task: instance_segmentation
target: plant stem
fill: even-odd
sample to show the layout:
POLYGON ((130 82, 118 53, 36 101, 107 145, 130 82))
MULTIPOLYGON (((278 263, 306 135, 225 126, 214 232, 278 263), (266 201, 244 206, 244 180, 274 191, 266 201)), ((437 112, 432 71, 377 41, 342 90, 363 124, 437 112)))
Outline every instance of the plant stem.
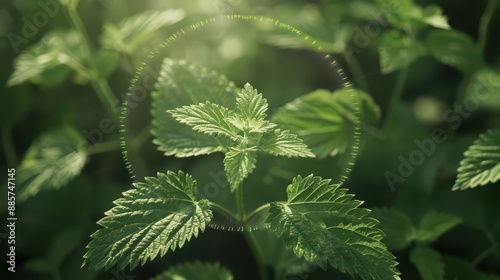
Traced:
POLYGON ((77 72, 81 75, 90 80, 92 80, 92 77, 88 69, 77 61, 71 57, 63 53, 59 53, 58 60, 63 64, 65 64, 77 72))
MULTIPOLYGON (((471 79, 471 75, 469 74, 465 74, 464 78, 463 78, 458 86, 457 91, 454 102, 454 104, 463 104, 463 102, 466 96, 467 92, 467 88, 469 84, 471 79)), ((447 130, 446 134, 448 135, 448 139, 451 139, 455 137, 455 134, 457 129, 450 125, 447 130)))
POLYGON ((471 262, 471 266, 474 267, 475 267, 481 263, 487 256, 495 252, 496 250, 497 245, 495 239, 491 233, 487 230, 484 231, 484 232, 486 236, 491 243, 491 246, 484 251, 479 255, 471 262))
POLYGON ((91 147, 91 154, 95 155, 96 154, 103 153, 111 151, 120 150, 121 148, 120 141, 116 140, 117 141, 110 141, 96 144, 92 146, 91 147))
POLYGON ((268 203, 259 207, 253 211, 248 215, 246 217, 244 221, 242 222, 247 222, 249 221, 256 216, 258 216, 260 213, 265 211, 270 208, 270 204, 268 203))
POLYGON ((396 110, 401 98, 404 87, 404 85, 406 81, 408 76, 409 70, 408 68, 404 68, 399 72, 394 89, 389 102, 387 113, 385 117, 384 123, 383 127, 386 131, 388 128, 392 123, 396 110))
MULTIPOLYGON (((481 18, 478 29, 478 34, 479 32, 477 43, 481 53, 484 56, 488 35, 489 25, 493 16, 497 2, 497 0, 489 0, 486 8, 481 18)), ((467 87, 469 86, 472 76, 470 73, 467 73, 459 84, 456 97, 455 98, 454 104, 463 104, 467 94, 467 87)), ((448 133, 449 137, 454 137, 456 131, 451 128, 450 127, 448 133)))
POLYGON ((151 132, 152 127, 151 123, 150 123, 133 139, 131 145, 130 143, 130 147, 138 149, 139 148, 143 145, 143 144, 151 135, 150 130, 151 132))
POLYGON ((74 28, 83 36, 84 42, 81 47, 85 53, 91 72, 90 70, 91 83, 94 90, 98 96, 101 102, 107 111, 108 115, 112 118, 115 123, 119 123, 119 118, 113 107, 116 102, 114 95, 106 80, 100 77, 99 70, 93 54, 91 40, 80 18, 76 9, 77 8, 67 7, 68 14, 70 19, 70 21, 74 28))
POLYGON ((471 265, 472 267, 476 267, 479 264, 489 255, 495 252, 495 248, 494 247, 490 247, 484 251, 472 261, 471 265))
MULTIPOLYGON (((484 13, 480 20, 477 45, 479 46, 481 53, 484 57, 484 53, 488 36, 489 24, 490 23, 496 6, 497 0, 489 0, 488 4, 484 13)), ((471 78, 471 74, 466 74, 466 75, 459 85, 457 95, 455 99, 455 103, 460 104, 465 100, 466 90, 471 78)))
POLYGON ((244 235, 256 260, 256 262, 259 272, 260 280, 268 280, 268 277, 265 265, 264 264, 264 260, 263 253, 257 241, 250 231, 243 231, 244 235))
POLYGON ((230 211, 224 207, 212 201, 210 201, 210 204, 214 210, 215 210, 224 216, 231 221, 239 221, 237 217, 230 211))
POLYGON ((463 102, 466 96, 467 92, 467 88, 469 84, 471 79, 471 75, 470 74, 466 74, 460 83, 457 90, 457 94, 455 98, 455 104, 463 104, 463 102))
POLYGON ((478 46, 483 54, 486 46, 488 36, 489 24, 493 16, 496 7, 497 1, 498 0, 489 0, 488 4, 484 13, 480 21, 479 29, 478 34, 478 46))
MULTIPOLYGON (((261 250, 254 236, 250 232, 243 229, 243 233, 248 243, 255 258, 258 267, 260 278, 262 280, 266 280, 268 279, 266 270, 265 266, 263 262, 263 255, 261 250)), ((244 209, 243 198, 243 185, 240 183, 237 187, 235 193, 236 199, 237 213, 237 220, 242 222, 247 220, 246 214, 244 209)), ((253 212, 251 216, 259 210, 264 207, 260 207, 253 212)))
POLYGON ((3 148, 6 159, 7 164, 9 167, 13 167, 17 166, 18 163, 17 158, 12 140, 12 130, 10 124, 7 123, 2 126, 2 138, 3 148))
POLYGON ((364 74, 361 66, 357 58, 353 55, 348 57, 345 52, 342 52, 342 56, 346 61, 349 68, 354 77, 355 78, 351 80, 354 81, 358 84, 360 89, 368 93, 370 92, 368 84, 365 79, 365 75, 364 74))
POLYGON ((243 189, 242 191, 243 186, 244 185, 240 184, 236 187, 235 195, 236 197, 237 215, 239 221, 244 221, 245 219, 246 214, 245 213, 243 201, 243 189))
POLYGON ((136 63, 131 55, 132 54, 127 53, 125 54, 126 58, 127 62, 128 62, 130 67, 131 67, 131 73, 134 73, 138 68, 138 63, 136 63))

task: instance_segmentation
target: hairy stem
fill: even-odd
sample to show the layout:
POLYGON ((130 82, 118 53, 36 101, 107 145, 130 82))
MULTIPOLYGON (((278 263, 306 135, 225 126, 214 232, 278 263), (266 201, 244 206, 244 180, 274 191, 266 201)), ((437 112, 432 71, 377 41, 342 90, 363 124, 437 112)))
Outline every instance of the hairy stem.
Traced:
POLYGON ((270 204, 268 203, 259 207, 253 211, 248 215, 246 217, 244 221, 245 222, 247 222, 251 220, 255 217, 266 211, 270 208, 270 204))
POLYGON ((236 198, 237 216, 239 221, 244 221, 245 219, 246 214, 245 213, 243 199, 243 189, 242 191, 243 185, 240 183, 236 188, 235 194, 236 198))
POLYGON ((488 4, 482 17, 480 21, 478 34, 478 41, 477 43, 482 53, 483 51, 483 54, 486 46, 488 35, 489 25, 493 16, 496 7, 497 1, 498 0, 488 0, 488 4))
MULTIPOLYGON (((256 239, 249 231, 243 230, 243 233, 250 247, 256 261, 257 266, 259 271, 260 279, 262 280, 266 280, 268 279, 266 270, 265 266, 263 262, 263 254, 256 239)), ((240 183, 237 187, 235 192, 236 200, 236 204, 238 213, 237 215, 238 221, 246 221, 247 219, 246 214, 244 209, 243 198, 243 185, 240 183)), ((252 214, 256 212, 255 210, 252 214)))
POLYGON ((409 70, 408 68, 404 68, 399 72, 393 92, 390 99, 387 111, 385 118, 383 128, 384 126, 384 130, 387 130, 388 128, 392 123, 396 110, 401 98, 404 87, 404 85, 406 82, 408 76, 409 70))
POLYGON ((212 201, 210 201, 210 204, 213 209, 231 221, 238 221, 238 217, 237 217, 230 211, 224 207, 212 201))
POLYGON ((96 144, 92 146, 91 147, 91 154, 96 154, 103 153, 111 151, 121 150, 121 148, 120 141, 116 140, 114 141, 110 141, 96 144))
POLYGON ((68 7, 67 6, 67 10, 71 24, 79 33, 83 36, 84 42, 81 47, 85 53, 91 72, 90 76, 91 80, 91 84, 98 97, 105 108, 108 114, 113 120, 115 123, 119 123, 119 119, 117 113, 113 107, 116 102, 116 99, 107 81, 100 76, 96 61, 93 54, 91 40, 76 10, 76 8, 68 7))

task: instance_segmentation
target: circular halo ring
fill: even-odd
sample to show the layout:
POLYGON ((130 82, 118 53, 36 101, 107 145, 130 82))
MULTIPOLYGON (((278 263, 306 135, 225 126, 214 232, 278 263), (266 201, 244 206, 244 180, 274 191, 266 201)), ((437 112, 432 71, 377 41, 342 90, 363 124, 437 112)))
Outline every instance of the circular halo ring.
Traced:
MULTIPOLYGON (((131 162, 128 155, 129 146, 126 133, 128 129, 128 116, 133 108, 129 102, 135 89, 142 76, 151 74, 151 69, 149 62, 157 60, 161 53, 178 40, 190 33, 201 29, 211 24, 223 21, 250 21, 273 25, 274 27, 293 35, 301 39, 315 49, 320 53, 324 53, 324 42, 319 42, 298 29, 290 25, 279 20, 257 15, 247 15, 235 14, 233 15, 223 15, 211 17, 197 22, 180 29, 167 38, 148 55, 136 72, 121 104, 120 117, 120 139, 123 157, 128 171, 132 179, 136 177, 133 170, 131 162)), ((334 58, 329 54, 325 54, 324 57, 332 68, 340 78, 342 84, 342 88, 347 89, 354 107, 354 111, 356 119, 354 126, 353 142, 348 151, 349 155, 345 169, 342 172, 338 184, 342 185, 348 178, 357 157, 360 144, 361 129, 360 112, 360 102, 358 96, 354 93, 354 89, 352 84, 334 58)), ((261 228, 259 225, 251 226, 247 224, 241 225, 222 225, 209 223, 210 228, 234 231, 253 230, 261 228)), ((143 85, 143 89, 151 92, 153 88, 147 89, 143 85)))

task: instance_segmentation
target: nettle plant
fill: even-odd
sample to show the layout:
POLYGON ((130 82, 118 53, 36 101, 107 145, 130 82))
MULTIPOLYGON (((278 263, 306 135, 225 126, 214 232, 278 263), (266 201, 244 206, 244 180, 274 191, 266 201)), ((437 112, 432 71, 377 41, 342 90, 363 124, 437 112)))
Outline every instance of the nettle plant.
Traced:
MULTIPOLYGON (((479 25, 477 43, 468 35, 451 27, 438 6, 421 7, 410 0, 338 1, 345 22, 325 12, 331 10, 329 1, 303 9, 292 5, 272 11, 297 28, 259 29, 259 23, 252 27, 262 42, 284 48, 307 50, 342 57, 358 88, 346 87, 332 92, 320 89, 293 100, 272 114, 268 112, 268 101, 249 83, 238 88, 224 76, 186 61, 166 59, 162 62, 152 97, 152 132, 155 144, 165 156, 185 158, 218 153, 225 155, 222 163, 235 209, 206 197, 200 190, 194 177, 183 171, 158 170, 156 177, 147 177, 123 195, 98 223, 103 227, 93 234, 83 263, 92 269, 134 268, 182 246, 210 226, 218 228, 215 219, 222 215, 228 225, 242 231, 254 253, 261 279, 268 279, 266 267, 274 270, 276 279, 330 266, 355 278, 368 279, 399 279, 396 259, 388 250, 398 255, 402 271, 414 271, 405 264, 411 261, 423 279, 499 279, 479 271, 478 265, 498 251, 498 225, 473 211, 466 227, 477 220, 481 233, 473 237, 488 239, 491 246, 469 263, 450 256, 433 246, 439 237, 468 219, 448 209, 443 212, 428 209, 440 209, 437 191, 431 189, 427 194, 424 213, 412 213, 400 205, 416 203, 412 185, 398 186, 417 179, 392 172, 376 187, 394 186, 394 204, 387 208, 366 209, 348 193, 344 182, 354 164, 360 145, 361 124, 366 129, 367 141, 374 141, 377 150, 383 150, 383 158, 370 155, 370 168, 362 171, 371 183, 384 176, 384 170, 377 169, 372 162, 397 158, 401 152, 395 144, 408 137, 408 130, 418 130, 420 126, 397 109, 403 108, 402 96, 413 65, 428 56, 439 62, 464 74, 450 109, 443 112, 440 124, 446 128, 447 143, 439 143, 458 152, 453 139, 466 119, 480 110, 498 111, 498 93, 500 89, 500 73, 484 59, 489 29, 498 0, 489 0, 479 25), (342 174, 341 180, 294 174, 288 183, 277 187, 287 196, 283 201, 270 201, 252 210, 246 208, 244 202, 255 186, 248 183, 259 162, 269 155, 279 157, 298 157, 307 162, 316 161, 318 168, 326 158, 337 157, 343 166, 334 172, 342 174), (357 55, 370 51, 370 44, 375 44, 382 75, 397 74, 382 126, 376 127, 381 115, 381 111, 369 95, 371 91, 357 55)), ((31 82, 51 89, 70 79, 80 85, 91 85, 114 123, 119 123, 116 107, 119 102, 107 79, 119 66, 132 73, 142 58, 140 46, 164 34, 157 31, 185 19, 184 10, 147 11, 115 23, 106 20, 98 41, 90 38, 77 11, 78 1, 60 0, 72 28, 45 34, 42 39, 16 58, 8 86, 31 82)), ((23 201, 43 191, 58 189, 69 184, 81 172, 91 156, 120 148, 115 141, 101 143, 103 128, 98 142, 69 125, 45 132, 30 146, 18 168, 19 201, 23 201)), ((483 133, 455 163, 452 159, 438 165, 460 165, 447 190, 466 190, 498 182, 500 178, 500 132, 498 128, 483 133)), ((232 279, 231 272, 217 264, 205 264, 197 261, 172 268, 154 279, 232 279)), ((75 229, 58 235, 54 248, 67 248, 45 265, 55 272, 81 237, 75 229)), ((468 197, 467 203, 478 205, 487 203, 475 193, 468 197)), ((125 152, 138 153, 137 146, 124 142, 125 152)), ((11 108, 5 108, 11 118, 19 118, 11 108)), ((9 162, 15 162, 15 154, 5 152, 9 162)), ((252 22, 261 23, 257 15, 252 22)), ((205 21, 195 27, 207 25, 209 21, 205 21)), ((121 120, 126 118, 126 105, 121 120)), ((236 16, 221 19, 236 20, 236 16)))
MULTIPOLYGON (((395 258, 381 241, 385 234, 376 227, 378 221, 368 215, 370 210, 358 207, 363 203, 354 199, 341 184, 313 175, 295 177, 286 189, 287 200, 270 202, 248 213, 244 206, 243 188, 252 188, 243 184, 255 168, 259 154, 290 157, 324 157, 336 152, 336 148, 323 139, 307 139, 314 142, 310 149, 289 127, 300 133, 317 133, 318 129, 339 129, 349 121, 353 126, 356 121, 357 104, 373 111, 366 95, 353 89, 342 89, 334 93, 322 90, 298 98, 277 111, 271 119, 267 119, 268 102, 250 83, 239 89, 224 76, 184 61, 165 59, 153 95, 153 132, 158 149, 168 156, 188 157, 219 152, 224 153, 223 166, 238 211, 234 212, 217 203, 200 197, 196 181, 183 171, 158 173, 156 177, 146 177, 144 182, 133 183, 135 188, 124 193, 122 198, 115 201, 116 206, 107 212, 105 217, 98 222, 103 228, 94 233, 85 256, 85 264, 94 269, 108 269, 116 265, 118 269, 131 268, 181 247, 209 225, 216 212, 239 226, 257 251, 262 251, 259 242, 246 226, 249 221, 260 221, 263 226, 257 231, 270 231, 283 242, 283 246, 305 261, 326 269, 329 265, 354 277, 365 279, 399 279, 395 258), (361 100, 359 104, 351 101, 361 100)), ((261 279, 268 279, 264 263, 259 263, 261 279)), ((228 279, 226 272, 221 271, 215 279, 228 279)), ((259 256, 256 262, 261 262, 270 256, 259 256)), ((199 279, 189 274, 185 274, 186 279, 199 279)), ((175 279, 161 276, 155 279, 175 279)), ((199 270, 188 272, 202 274, 199 270)))

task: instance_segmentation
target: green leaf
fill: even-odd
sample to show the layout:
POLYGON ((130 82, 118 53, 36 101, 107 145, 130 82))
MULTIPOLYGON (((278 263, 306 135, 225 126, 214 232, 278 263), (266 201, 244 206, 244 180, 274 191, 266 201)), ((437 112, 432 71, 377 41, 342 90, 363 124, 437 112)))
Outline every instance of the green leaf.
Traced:
POLYGON ((174 268, 170 269, 155 277, 151 279, 154 280, 195 280, 232 280, 233 278, 232 274, 225 268, 222 267, 218 264, 206 264, 198 262, 194 262, 180 265, 174 268))
POLYGON ((382 73, 387 74, 393 71, 409 67, 416 59, 426 54, 426 48, 419 42, 412 39, 401 32, 396 30, 392 30, 383 34, 379 47, 382 73))
POLYGON ((38 75, 30 79, 29 82, 36 84, 50 91, 56 91, 58 86, 69 80, 75 84, 79 84, 79 80, 82 80, 86 82, 89 81, 89 77, 85 75, 88 73, 86 70, 80 72, 72 73, 72 69, 62 63, 54 67, 48 68, 38 75), (73 78, 69 75, 73 74, 73 78))
POLYGON ((231 191, 234 191, 247 176, 255 169, 256 157, 256 153, 255 149, 251 149, 239 147, 238 148, 230 147, 229 151, 225 155, 224 161, 223 161, 226 174, 231 187, 231 191))
POLYGON ((191 177, 181 171, 177 174, 168 170, 167 174, 158 173, 157 178, 151 177, 145 178, 146 182, 134 183, 134 189, 124 192, 122 198, 114 201, 115 207, 106 212, 106 216, 97 223, 103 227, 91 235, 93 239, 87 246, 88 250, 84 257, 84 265, 89 264, 90 268, 97 269, 103 268, 108 269, 117 264, 119 271, 129 265, 131 269, 150 260, 154 259, 157 255, 164 256, 168 250, 174 250, 181 247, 193 237, 197 237, 199 231, 203 231, 212 218, 211 206, 207 200, 196 200, 196 182, 191 177))
MULTIPOLYGON (((96 54, 95 60, 97 68, 99 75, 99 77, 104 78, 108 77, 112 72, 117 67, 121 57, 120 53, 114 50, 106 49, 100 49, 96 54)), ((77 72, 75 78, 73 79, 75 84, 84 85, 91 82, 91 77, 87 75, 83 75, 82 73, 77 72)), ((48 83, 45 81, 46 77, 44 76, 41 78, 44 79, 44 84, 48 83)), ((57 77, 57 73, 53 76, 57 77)), ((65 77, 61 77, 64 79, 67 79, 65 77)), ((66 70, 68 68, 63 68, 66 70)))
POLYGON ((494 130, 490 130, 486 133, 480 135, 478 139, 468 149, 464 154, 465 158, 460 162, 460 166, 458 169, 458 176, 452 190, 463 190, 496 182, 500 179, 500 129, 496 129, 494 130))
POLYGON ((300 97, 280 108, 272 119, 280 127, 289 130, 303 140, 304 142, 318 158, 322 159, 328 156, 333 156, 345 152, 353 141, 355 124, 357 117, 355 113, 355 108, 354 101, 359 99, 361 110, 361 121, 366 125, 377 123, 380 118, 380 109, 373 101, 369 95, 360 91, 351 89, 343 89, 334 92, 333 94, 325 90, 319 90, 300 97))
POLYGON ((416 229, 414 227, 409 217, 404 213, 395 209, 391 208, 373 209, 372 216, 377 219, 380 223, 378 227, 384 232, 386 236, 384 237, 383 242, 387 245, 388 249, 393 250, 398 250, 402 249, 406 247, 410 244, 413 239, 413 234, 416 229))
POLYGON ((302 139, 298 138, 297 135, 290 133, 290 131, 285 131, 277 129, 264 134, 261 139, 258 147, 263 151, 269 154, 277 156, 298 157, 316 157, 307 146, 303 143, 302 139))
POLYGON ((444 279, 445 270, 445 266, 443 261, 439 253, 432 249, 426 246, 419 246, 414 248, 410 254, 410 259, 412 263, 416 266, 423 280, 440 280, 444 279))
POLYGON ((249 84, 247 83, 244 87, 238 94, 236 102, 238 115, 232 118, 231 122, 243 132, 260 133, 266 132, 275 127, 276 125, 265 120, 267 116, 266 113, 268 106, 267 100, 263 98, 261 94, 249 84))
POLYGON ((120 55, 118 52, 111 50, 104 49, 100 49, 97 53, 96 58, 97 67, 99 71, 99 77, 107 77, 116 67, 120 61, 120 55))
POLYGON ((254 119, 261 120, 266 119, 266 112, 268 108, 267 100, 263 98, 261 93, 260 93, 249 84, 247 83, 244 87, 238 94, 236 102, 237 104, 238 111, 245 119, 250 120, 254 119))
POLYGON ((484 67, 484 62, 480 50, 473 40, 467 35, 455 30, 431 30, 426 39, 426 45, 433 56, 438 60, 443 63, 456 68, 465 73, 473 73, 484 67))
POLYGON ((496 111, 500 110, 500 74, 496 71, 489 69, 483 69, 478 72, 472 76, 466 91, 467 93, 467 99, 471 99, 478 102, 482 107, 487 108, 491 110, 496 111))
POLYGON ((88 75, 87 71, 83 63, 85 58, 81 51, 81 46, 83 43, 83 39, 79 33, 74 30, 60 31, 48 33, 34 46, 20 54, 14 61, 14 72, 6 83, 11 86, 23 83, 27 81, 42 83, 45 82, 39 78, 43 73, 60 65, 65 65, 80 73, 82 75, 88 75))
POLYGON ((133 16, 124 20, 116 25, 109 22, 104 25, 101 41, 104 47, 117 50, 124 53, 131 54, 140 46, 153 36, 156 31, 163 27, 166 27, 174 24, 182 20, 186 14, 184 10, 176 9, 177 10, 154 11, 147 11, 133 16))
POLYGON ((280 275, 282 275, 282 279, 294 279, 291 277, 284 278, 287 276, 310 272, 310 270, 315 269, 316 265, 310 263, 303 259, 297 257, 292 250, 287 250, 284 241, 276 238, 276 234, 266 228, 261 230, 256 230, 248 233, 256 239, 260 249, 262 252, 263 262, 266 266, 271 267, 280 275))
POLYGON ((381 9, 386 15, 391 23, 398 27, 402 27, 404 28, 413 17, 415 10, 415 6, 412 0, 377 0, 378 5, 381 9))
POLYGON ((212 136, 225 136, 234 139, 238 136, 238 129, 228 121, 230 118, 234 117, 234 113, 228 109, 213 103, 207 102, 196 105, 185 106, 168 111, 178 122, 186 124, 190 126, 195 130, 212 136))
POLYGON ((422 219, 418 228, 415 238, 417 240, 424 243, 429 243, 434 241, 446 232, 457 225, 462 222, 462 219, 453 215, 445 213, 431 211, 426 214, 422 219))
POLYGON ((380 7, 388 17, 390 22, 395 26, 403 30, 408 30, 417 29, 427 26, 444 29, 450 29, 447 17, 442 14, 441 8, 435 5, 430 5, 424 9, 418 5, 414 4, 412 0, 406 0, 402 1, 396 0, 377 0, 380 7))
POLYGON ((249 84, 245 85, 231 104, 224 90, 234 92, 234 88, 226 79, 213 72, 207 74, 207 70, 190 65, 185 62, 176 62, 169 60, 165 60, 160 78, 157 84, 158 91, 153 94, 153 123, 155 127, 152 133, 159 138, 154 140, 167 155, 190 156, 219 151, 226 153, 224 161, 225 170, 231 185, 231 191, 235 190, 241 183, 255 168, 256 152, 260 150, 275 155, 310 157, 314 156, 300 138, 287 131, 275 129, 276 125, 265 120, 268 107, 267 100, 249 84), (206 96, 198 96, 204 82, 203 90, 211 90, 210 83, 217 84, 213 88, 213 93, 208 95, 211 100, 195 105, 186 105, 170 109, 174 104, 195 102, 206 96), (232 110, 219 104, 227 104, 237 110, 232 110), (171 118, 165 117, 166 112, 170 114, 171 118), (164 114, 161 113, 161 108, 166 109, 164 114))
POLYGON ((428 25, 438 28, 449 30, 450 28, 447 17, 443 15, 441 8, 438 6, 432 5, 430 6, 425 8, 422 12, 422 16, 418 20, 428 25))
POLYGON ((166 58, 163 62, 159 78, 155 86, 156 91, 152 93, 152 104, 153 128, 152 133, 155 137, 154 143, 158 145, 158 149, 168 156, 187 157, 222 151, 228 146, 227 139, 219 139, 194 131, 190 126, 180 123, 165 111, 193 104, 204 103, 208 101, 230 109, 234 109, 237 90, 234 85, 226 77, 215 72, 189 63, 185 61, 176 61, 166 58))
MULTIPOLYGON (((256 152, 260 150, 275 155, 280 155, 302 157, 314 157, 302 140, 288 131, 274 129, 277 125, 265 120, 268 107, 267 100, 255 89, 250 84, 246 84, 242 90, 238 93, 235 102, 236 111, 208 101, 194 105, 187 105, 166 111, 179 123, 187 125, 195 131, 211 137, 207 142, 212 141, 213 151, 206 148, 199 153, 206 151, 212 152, 221 151, 225 153, 224 165, 227 176, 231 186, 231 191, 235 190, 241 183, 255 168, 256 152)), ((158 118, 166 123, 171 121, 158 114, 158 118)), ((193 101, 193 91, 184 89, 193 101)), ((172 129, 171 125, 164 128, 162 126, 157 129, 172 129)), ((177 133, 184 128, 173 125, 178 128, 177 133)), ((195 153, 181 155, 183 156, 196 155, 195 153)), ((158 113, 154 106, 153 115, 158 113)), ((172 137, 164 139, 172 142, 172 137)), ((175 155, 180 156, 177 149, 175 155)), ((187 143, 192 146, 192 141, 187 143)), ((190 135, 189 132, 182 132, 190 135)), ((203 145, 208 143, 199 143, 203 145)), ((179 82, 174 80, 173 83, 179 82)))
POLYGON ((353 195, 346 194, 347 189, 341 189, 339 185, 330 183, 330 180, 325 180, 311 175, 305 178, 297 176, 287 188, 288 201, 284 202, 273 202, 269 211, 269 215, 266 221, 272 231, 285 242, 287 249, 292 249, 296 255, 325 269, 329 264, 335 268, 354 277, 358 275, 361 279, 399 279, 399 273, 396 268, 397 263, 392 255, 381 241, 384 235, 382 231, 376 228, 377 221, 367 216, 370 210, 357 207, 363 203, 353 199, 353 195))
POLYGON ((447 231, 449 230, 458 224, 461 223, 462 219, 450 214, 432 211, 427 213, 422 219, 418 227, 415 227, 412 223, 410 219, 406 214, 395 209, 377 209, 373 211, 373 217, 380 221, 379 227, 386 235, 384 242, 388 247, 390 249, 398 250, 407 247, 412 241, 416 241, 424 243, 429 243, 434 241, 447 231))
POLYGON ((73 10, 77 7, 80 0, 58 0, 60 3, 64 5, 73 10))
POLYGON ((24 200, 39 193, 37 192, 53 189, 57 189, 68 184, 68 182, 80 173, 84 166, 88 156, 88 151, 86 142, 82 135, 74 128, 68 126, 46 132, 36 139, 25 155, 19 167, 17 181, 19 188, 19 199, 24 200))

